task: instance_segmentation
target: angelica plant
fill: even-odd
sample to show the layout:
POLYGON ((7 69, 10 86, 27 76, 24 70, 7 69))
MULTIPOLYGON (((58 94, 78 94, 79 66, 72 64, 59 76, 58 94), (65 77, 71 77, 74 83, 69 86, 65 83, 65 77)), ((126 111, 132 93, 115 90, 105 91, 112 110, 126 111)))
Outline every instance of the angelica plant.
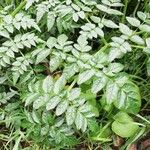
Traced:
POLYGON ((38 147, 44 149, 54 148, 57 149, 65 149, 74 147, 84 139, 86 143, 108 142, 112 141, 114 134, 127 139, 133 142, 136 140, 135 136, 139 138, 144 133, 147 126, 141 120, 136 122, 134 118, 140 111, 145 98, 141 89, 144 78, 147 78, 149 83, 150 67, 150 13, 146 8, 137 10, 128 15, 127 10, 128 0, 123 1, 119 0, 40 0, 24 0, 20 4, 12 6, 7 6, 0 9, 0 67, 1 71, 0 82, 1 86, 0 95, 0 102, 1 106, 0 113, 0 121, 5 124, 12 137, 4 147, 10 149, 17 150, 29 148, 33 149, 38 147), (138 64, 134 66, 130 62, 134 63, 144 57, 144 63, 140 62, 139 66, 145 69, 143 77, 138 64), (105 133, 106 126, 111 132, 105 133), (34 143, 33 145, 27 144, 22 144, 23 142, 34 143), (142 81, 137 82, 136 78, 142 81), (136 135, 139 131, 140 135, 136 135))

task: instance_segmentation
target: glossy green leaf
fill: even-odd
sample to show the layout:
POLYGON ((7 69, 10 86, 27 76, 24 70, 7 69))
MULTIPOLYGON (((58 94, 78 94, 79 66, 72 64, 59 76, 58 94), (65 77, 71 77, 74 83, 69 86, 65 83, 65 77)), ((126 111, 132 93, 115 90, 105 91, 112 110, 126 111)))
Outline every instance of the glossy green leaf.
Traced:
POLYGON ((59 116, 65 112, 68 108, 68 101, 64 100, 65 101, 60 102, 58 106, 56 108, 56 115, 59 116))
POLYGON ((61 76, 56 82, 54 86, 54 90, 53 88, 55 94, 58 94, 64 87, 66 83, 66 79, 65 76, 61 76))
POLYGON ((80 96, 81 90, 80 88, 75 88, 71 90, 68 95, 69 100, 71 100, 71 101, 76 99, 80 96))
POLYGON ((118 94, 118 96, 114 103, 117 108, 125 111, 131 113, 138 113, 140 109, 141 105, 141 98, 140 94, 139 89, 135 84, 131 82, 127 82, 127 84, 126 82, 120 90, 118 94))
POLYGON ((52 91, 53 85, 53 80, 51 76, 47 76, 43 81, 43 83, 42 87, 45 93, 48 93, 52 91))
POLYGON ((58 96, 55 96, 49 100, 48 99, 48 103, 46 105, 46 110, 50 110, 53 109, 58 105, 61 100, 62 99, 58 96))
POLYGON ((84 122, 84 118, 82 114, 79 112, 77 112, 75 122, 77 129, 80 130, 81 129, 84 122))
POLYGON ((94 81, 91 89, 92 93, 96 94, 97 93, 100 91, 102 90, 100 89, 103 89, 107 82, 107 78, 102 76, 103 77, 101 77, 98 79, 97 79, 94 81))
POLYGON ((132 34, 132 30, 129 30, 131 29, 127 26, 121 23, 119 25, 120 32, 128 36, 131 36, 132 34))
POLYGON ((150 25, 144 24, 143 24, 139 26, 139 29, 144 32, 149 33, 150 33, 150 25))
POLYGON ((140 25, 140 21, 138 19, 131 17, 126 17, 127 21, 133 26, 135 27, 139 27, 140 25))
POLYGON ((51 50, 49 49, 43 49, 37 56, 36 60, 36 64, 37 64, 43 61, 51 52, 51 50))
POLYGON ((119 88, 117 84, 115 82, 111 81, 107 83, 106 90, 106 101, 109 105, 110 104, 117 100, 118 96, 119 88))
POLYGON ((66 114, 66 119, 67 125, 70 125, 68 126, 72 125, 75 120, 76 115, 76 111, 74 107, 68 107, 66 114))
POLYGON ((87 81, 91 78, 93 78, 91 77, 95 74, 94 70, 88 70, 86 71, 85 71, 79 74, 78 80, 77 83, 80 84, 81 84, 87 81))
POLYGON ((48 31, 50 31, 54 25, 55 23, 55 16, 53 14, 49 13, 48 12, 47 19, 47 25, 48 31))
POLYGON ((121 123, 117 121, 114 121, 112 125, 112 128, 113 132, 114 132, 121 137, 126 138, 132 137, 135 133, 136 134, 137 131, 139 127, 138 126, 138 125, 133 122, 127 123, 123 124, 125 123, 121 123))

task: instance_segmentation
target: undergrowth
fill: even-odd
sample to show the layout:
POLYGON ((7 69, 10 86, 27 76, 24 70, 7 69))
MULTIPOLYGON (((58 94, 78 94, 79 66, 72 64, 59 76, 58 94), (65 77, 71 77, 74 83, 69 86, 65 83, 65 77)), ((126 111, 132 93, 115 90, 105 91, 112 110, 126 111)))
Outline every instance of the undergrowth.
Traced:
POLYGON ((129 149, 130 145, 146 137, 150 134, 150 118, 149 114, 150 110, 150 46, 150 2, 147 0, 140 1, 132 0, 55 0, 0 0, 0 82, 1 86, 0 91, 0 140, 1 150, 37 150, 62 149, 67 150, 84 148, 89 150, 104 149, 113 149, 118 138, 123 140, 123 143, 119 145, 119 150, 129 149))

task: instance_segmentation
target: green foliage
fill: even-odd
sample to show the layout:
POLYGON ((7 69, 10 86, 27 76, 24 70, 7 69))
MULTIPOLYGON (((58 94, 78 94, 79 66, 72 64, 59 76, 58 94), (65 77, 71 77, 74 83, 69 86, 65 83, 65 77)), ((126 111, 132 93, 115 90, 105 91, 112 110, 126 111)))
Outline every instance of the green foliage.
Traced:
POLYGON ((144 129, 149 127, 149 121, 142 119, 137 122, 134 121, 134 117, 140 112, 143 103, 149 104, 147 96, 149 92, 146 88, 149 86, 150 66, 150 13, 145 6, 138 10, 135 7, 135 11, 127 15, 127 8, 128 0, 125 3, 120 0, 40 0, 24 0, 19 4, 20 1, 14 1, 14 6, 7 6, 11 2, 5 3, 6 7, 0 8, 0 69, 1 73, 0 80, 1 87, 0 92, 0 123, 8 129, 8 134, 2 131, 2 135, 5 135, 4 144, 5 149, 21 150, 28 147, 34 149, 38 147, 43 149, 70 149, 85 139, 85 143, 109 142, 113 140, 114 133, 124 138, 132 138, 136 136, 136 132, 140 131, 142 137, 144 129), (143 124, 148 121, 148 125, 143 124), (10 133, 11 141, 9 138, 10 133))
POLYGON ((139 127, 138 128, 138 123, 137 125, 134 121, 133 123, 132 117, 131 119, 130 116, 127 116, 129 115, 123 112, 119 112, 117 115, 116 113, 115 120, 112 124, 112 130, 117 134, 122 137, 132 137, 137 131, 139 127))

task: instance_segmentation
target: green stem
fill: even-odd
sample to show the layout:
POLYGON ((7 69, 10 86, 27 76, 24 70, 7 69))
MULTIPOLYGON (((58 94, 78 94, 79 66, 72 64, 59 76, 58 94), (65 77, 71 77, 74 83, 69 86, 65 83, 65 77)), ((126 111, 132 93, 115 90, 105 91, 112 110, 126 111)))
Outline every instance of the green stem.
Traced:
POLYGON ((76 79, 75 79, 68 88, 68 92, 73 88, 77 81, 76 79))
POLYGON ((124 0, 125 2, 124 11, 123 9, 123 14, 121 22, 124 23, 125 21, 126 13, 128 4, 128 0, 124 0))
POLYGON ((136 13, 138 9, 140 2, 140 0, 138 0, 137 4, 134 10, 133 15, 135 18, 136 14, 136 13))
POLYGON ((21 2, 19 6, 13 11, 11 15, 14 17, 25 5, 26 4, 26 0, 22 1, 24 2, 21 2))
POLYGON ((104 45, 108 45, 108 44, 104 37, 102 37, 102 42, 103 40, 104 45))
POLYGON ((144 49, 144 46, 135 45, 131 45, 131 47, 142 49, 144 49))
POLYGON ((108 48, 109 44, 107 44, 103 46, 97 53, 100 51, 104 52, 107 48, 108 48))
POLYGON ((136 116, 143 120, 149 124, 150 124, 150 121, 138 114, 136 116))
POLYGON ((128 75, 132 78, 138 79, 144 82, 145 83, 147 83, 147 81, 140 77, 135 75, 128 75))
POLYGON ((100 137, 105 130, 110 126, 111 122, 110 120, 102 129, 98 135, 97 137, 100 137))
POLYGON ((148 4, 148 0, 145 0, 144 3, 144 8, 145 10, 148 4))

